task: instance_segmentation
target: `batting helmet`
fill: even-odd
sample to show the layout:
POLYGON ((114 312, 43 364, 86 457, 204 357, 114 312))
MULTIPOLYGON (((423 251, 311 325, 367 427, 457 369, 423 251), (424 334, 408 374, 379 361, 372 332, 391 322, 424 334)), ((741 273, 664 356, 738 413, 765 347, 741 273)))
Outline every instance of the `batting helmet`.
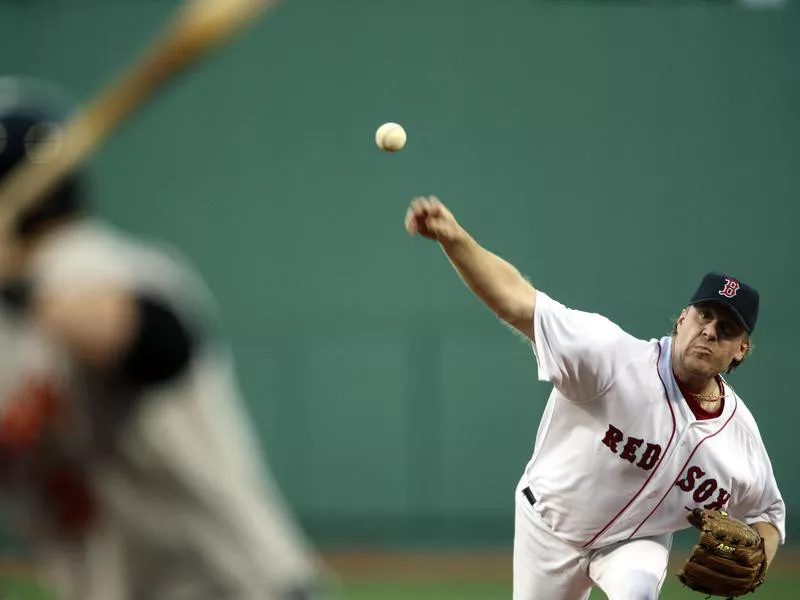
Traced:
MULTIPOLYGON (((47 160, 49 153, 57 152, 60 139, 60 128, 70 114, 73 104, 59 88, 39 80, 14 77, 0 78, 0 179, 5 178, 24 157, 37 161, 47 160)), ((21 215, 16 225, 16 233, 23 237, 32 234, 43 224, 57 218, 75 213, 82 209, 85 203, 83 190, 86 178, 80 173, 75 173, 67 178, 45 197, 21 215)))

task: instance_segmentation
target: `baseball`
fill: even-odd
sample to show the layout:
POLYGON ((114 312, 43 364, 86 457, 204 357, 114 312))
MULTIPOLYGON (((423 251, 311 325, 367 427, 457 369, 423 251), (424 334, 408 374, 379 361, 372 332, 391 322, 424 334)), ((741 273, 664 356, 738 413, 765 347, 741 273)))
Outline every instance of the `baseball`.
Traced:
POLYGON ((401 150, 406 146, 407 137, 406 133, 402 126, 396 123, 388 122, 380 126, 377 130, 375 136, 376 143, 379 148, 387 152, 396 152, 401 150))

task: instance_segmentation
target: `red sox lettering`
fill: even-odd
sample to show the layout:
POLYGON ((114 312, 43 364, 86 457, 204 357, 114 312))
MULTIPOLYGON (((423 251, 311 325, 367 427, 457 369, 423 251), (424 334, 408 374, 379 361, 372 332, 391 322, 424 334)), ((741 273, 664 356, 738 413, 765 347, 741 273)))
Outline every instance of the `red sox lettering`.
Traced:
MULTIPOLYGON (((623 431, 610 423, 602 441, 613 453, 642 469, 648 471, 654 467, 660 458, 662 449, 659 444, 647 442, 643 439, 625 435, 623 431)), ((675 486, 686 492, 692 492, 692 498, 697 505, 709 501, 703 507, 712 510, 722 510, 730 498, 730 493, 719 485, 715 478, 707 476, 707 472, 697 465, 690 465, 684 476, 676 482, 675 486), (716 491, 716 497, 712 498, 716 491)))
POLYGON ((638 467, 648 471, 652 469, 658 461, 661 454, 662 449, 660 445, 651 443, 647 443, 644 451, 640 457, 637 452, 645 442, 642 438, 628 437, 624 444, 621 443, 626 439, 625 434, 619 429, 612 425, 610 425, 602 441, 615 454, 619 453, 620 458, 627 460, 632 463, 639 459, 636 463, 638 467), (622 444, 621 451, 619 449, 619 444, 622 444))
POLYGON ((705 502, 711 498, 716 490, 717 496, 713 501, 704 505, 704 508, 714 510, 722 510, 730 498, 730 493, 719 485, 715 478, 707 477, 705 471, 697 465, 691 465, 687 471, 685 477, 677 481, 675 485, 686 492, 693 491, 692 498, 697 504, 705 502))

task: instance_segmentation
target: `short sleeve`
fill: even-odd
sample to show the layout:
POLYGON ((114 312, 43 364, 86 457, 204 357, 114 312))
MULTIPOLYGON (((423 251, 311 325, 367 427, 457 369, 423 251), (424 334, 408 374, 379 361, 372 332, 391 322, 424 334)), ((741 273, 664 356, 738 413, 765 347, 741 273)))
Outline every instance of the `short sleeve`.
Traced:
POLYGON ((743 520, 750 525, 760 522, 766 522, 775 526, 780 534, 781 543, 785 543, 785 525, 786 509, 768 458, 764 449, 764 455, 762 460, 766 461, 765 466, 767 473, 763 486, 759 486, 758 490, 754 490, 753 499, 742 507, 745 511, 743 520))
POLYGON ((538 365, 538 376, 540 380, 550 382, 568 399, 576 402, 593 400, 602 394, 612 381, 618 368, 625 360, 626 341, 634 339, 610 320, 601 315, 568 308, 538 290, 534 318, 534 334, 533 349, 538 365))

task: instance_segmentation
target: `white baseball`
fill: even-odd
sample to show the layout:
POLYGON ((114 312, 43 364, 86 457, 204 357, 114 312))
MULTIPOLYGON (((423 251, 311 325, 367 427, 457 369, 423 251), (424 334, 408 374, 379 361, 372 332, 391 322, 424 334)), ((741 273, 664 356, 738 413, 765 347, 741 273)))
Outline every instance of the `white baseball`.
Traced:
POLYGON ((375 136, 375 141, 378 147, 383 150, 389 152, 396 152, 401 150, 406 146, 407 137, 406 133, 402 126, 396 123, 388 122, 380 126, 377 130, 375 136))

